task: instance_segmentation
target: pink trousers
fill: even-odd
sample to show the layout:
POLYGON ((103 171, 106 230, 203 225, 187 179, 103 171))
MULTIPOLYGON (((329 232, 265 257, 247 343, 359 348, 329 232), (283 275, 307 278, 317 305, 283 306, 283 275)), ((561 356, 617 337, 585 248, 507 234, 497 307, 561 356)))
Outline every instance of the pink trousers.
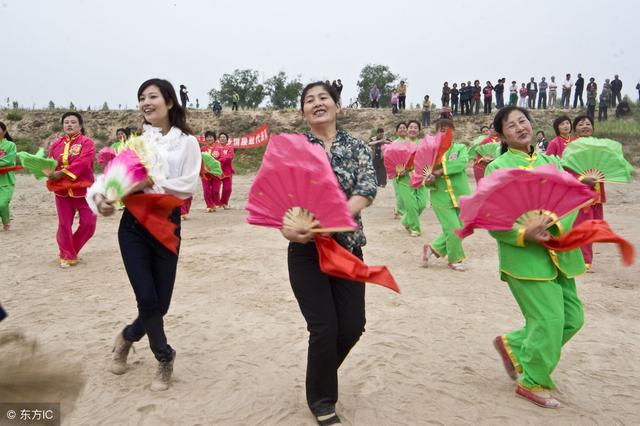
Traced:
POLYGON ((180 213, 181 215, 185 215, 189 214, 192 201, 193 197, 186 198, 188 199, 183 200, 183 204, 180 207, 180 213))
POLYGON ((201 179, 202 183, 204 199, 207 208, 215 208, 217 204, 215 199, 214 192, 214 178, 210 178, 202 177, 201 179))
POLYGON ((216 206, 220 206, 228 204, 232 191, 232 176, 221 179, 214 176, 213 183, 213 200, 216 206), (222 185, 222 194, 220 197, 220 188, 222 185))
MULTIPOLYGON (((604 220, 603 203, 595 203, 590 206, 586 208, 580 209, 573 226, 576 226, 583 222, 587 220, 604 220)), ((593 257, 592 244, 588 244, 580 247, 583 254, 585 264, 591 265, 593 261, 593 257)))
POLYGON ((79 253, 82 248, 95 232, 97 217, 90 209, 84 197, 80 198, 56 196, 55 196, 58 218, 58 228, 56 238, 59 248, 59 255, 61 260, 76 260, 79 253), (79 225, 74 233, 72 229, 76 211, 79 216, 79 225))

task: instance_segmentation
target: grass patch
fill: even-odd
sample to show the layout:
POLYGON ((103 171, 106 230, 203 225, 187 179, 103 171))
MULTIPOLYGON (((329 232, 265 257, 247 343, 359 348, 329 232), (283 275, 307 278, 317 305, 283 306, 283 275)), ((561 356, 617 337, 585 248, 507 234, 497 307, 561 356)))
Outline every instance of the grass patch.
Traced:
POLYGON ((257 148, 243 149, 236 149, 233 164, 234 168, 238 174, 248 174, 255 173, 259 168, 267 145, 264 145, 257 148))
POLYGON ((14 142, 16 146, 17 151, 26 151, 33 154, 38 150, 40 146, 38 142, 31 138, 25 137, 14 137, 14 142))
POLYGON ((6 117, 8 121, 20 121, 23 119, 23 115, 22 112, 13 110, 8 112, 7 111, 6 117))

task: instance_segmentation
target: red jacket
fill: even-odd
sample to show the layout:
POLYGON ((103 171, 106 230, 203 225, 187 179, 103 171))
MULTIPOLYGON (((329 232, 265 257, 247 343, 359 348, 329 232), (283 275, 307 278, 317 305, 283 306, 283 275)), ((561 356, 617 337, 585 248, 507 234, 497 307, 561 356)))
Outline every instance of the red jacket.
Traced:
POLYGON ((211 154, 216 159, 221 162, 222 175, 221 179, 227 178, 232 176, 236 172, 233 168, 232 161, 234 157, 234 149, 230 144, 223 145, 216 143, 212 149, 211 154))
POLYGON ((55 171, 62 171, 63 177, 58 181, 48 181, 48 186, 55 194, 59 196, 81 198, 86 196, 86 188, 92 185, 94 181, 94 171, 93 166, 95 154, 95 146, 92 139, 82 134, 69 137, 65 135, 54 141, 50 144, 49 151, 49 157, 57 160, 58 164, 55 171))

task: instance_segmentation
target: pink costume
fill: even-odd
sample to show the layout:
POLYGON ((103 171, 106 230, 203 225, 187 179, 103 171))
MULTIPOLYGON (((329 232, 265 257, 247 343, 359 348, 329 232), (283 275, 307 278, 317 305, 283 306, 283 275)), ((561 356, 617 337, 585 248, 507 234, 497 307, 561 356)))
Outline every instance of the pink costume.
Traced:
POLYGON ((86 136, 78 134, 70 137, 66 135, 52 142, 49 149, 49 157, 56 159, 58 163, 56 170, 63 172, 63 177, 58 181, 49 181, 48 184, 56 184, 55 197, 59 224, 56 238, 59 248, 60 261, 76 261, 78 254, 87 241, 93 236, 96 226, 96 216, 90 209, 85 198, 87 187, 94 183, 93 164, 95 153, 95 148, 93 140, 86 136), (77 210, 79 217, 79 225, 76 231, 72 231, 74 217, 77 210))
MULTIPOLYGON (((579 212, 574 223, 574 227, 587 220, 603 220, 604 216, 603 205, 606 201, 606 197, 605 188, 603 183, 596 183, 594 189, 598 194, 597 201, 589 206, 582 208, 579 212)), ((568 139, 559 136, 551 140, 546 151, 546 155, 555 155, 561 158, 567 145, 576 139, 572 137, 568 139)), ((580 247, 584 258, 585 263, 589 268, 593 261, 593 257, 592 244, 588 244, 580 247)), ((571 173, 579 177, 575 172, 569 171, 571 173)))
MULTIPOLYGON (((208 209, 214 209, 218 203, 216 201, 214 194, 214 182, 215 176, 209 173, 204 173, 204 164, 200 174, 202 183, 204 197, 206 205, 208 209)), ((213 155, 215 144, 208 145, 205 141, 205 145, 201 146, 201 152, 206 153, 213 155)), ((219 196, 218 201, 219 203, 219 196)))
POLYGON ((221 206, 229 205, 228 204, 232 191, 232 177, 235 172, 232 165, 232 161, 234 157, 234 150, 233 146, 216 144, 213 148, 212 152, 212 156, 221 162, 222 174, 221 178, 213 177, 213 200, 216 205, 221 206), (220 197, 220 187, 222 184, 222 194, 220 197))

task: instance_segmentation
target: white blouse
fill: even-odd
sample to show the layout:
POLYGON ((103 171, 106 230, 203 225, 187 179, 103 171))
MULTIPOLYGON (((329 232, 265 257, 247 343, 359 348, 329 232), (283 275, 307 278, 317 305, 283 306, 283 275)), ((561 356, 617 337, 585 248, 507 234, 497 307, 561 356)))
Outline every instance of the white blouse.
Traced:
MULTIPOLYGON (((161 130, 150 125, 144 125, 143 137, 148 152, 144 153, 144 162, 147 166, 149 175, 154 182, 153 186, 144 189, 144 193, 166 193, 174 195, 181 199, 186 199, 192 196, 195 192, 201 167, 201 154, 199 145, 195 137, 184 133, 178 127, 172 127, 166 135, 162 135, 161 130)), ((92 210, 97 213, 97 207, 93 199, 95 194, 104 194, 104 175, 100 175, 88 190, 86 196, 87 201, 92 210)))

